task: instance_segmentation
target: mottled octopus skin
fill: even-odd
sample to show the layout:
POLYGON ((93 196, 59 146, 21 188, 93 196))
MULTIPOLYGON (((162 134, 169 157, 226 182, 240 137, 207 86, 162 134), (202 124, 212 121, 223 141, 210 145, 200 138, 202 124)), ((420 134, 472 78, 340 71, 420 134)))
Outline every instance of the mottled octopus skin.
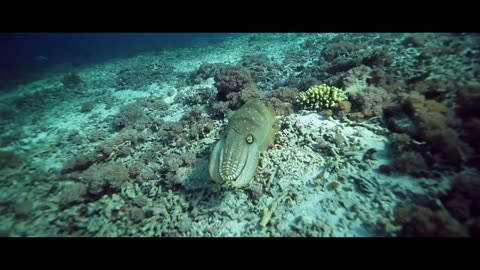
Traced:
POLYGON ((275 134, 274 125, 276 116, 272 107, 265 106, 261 101, 255 99, 249 101, 235 112, 228 119, 228 124, 225 130, 221 135, 219 140, 214 147, 210 157, 209 168, 209 172, 210 176, 214 182, 219 183, 229 182, 234 187, 242 187, 248 185, 254 177, 257 168, 259 163, 259 155, 273 142, 275 134))

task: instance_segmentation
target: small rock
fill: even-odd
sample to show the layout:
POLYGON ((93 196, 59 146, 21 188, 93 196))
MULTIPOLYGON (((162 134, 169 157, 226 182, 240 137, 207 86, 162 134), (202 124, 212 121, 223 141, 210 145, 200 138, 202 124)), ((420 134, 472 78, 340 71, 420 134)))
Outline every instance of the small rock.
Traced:
POLYGON ((383 164, 381 165, 380 165, 378 169, 381 173, 386 175, 390 175, 392 171, 391 167, 387 164, 383 164))
POLYGON ((179 232, 184 233, 190 230, 192 225, 192 222, 190 218, 188 217, 183 217, 178 226, 178 228, 179 232))
POLYGON ((138 205, 136 206, 142 207, 146 206, 148 204, 148 200, 145 196, 141 195, 139 196, 134 197, 133 202, 133 204, 138 205))
POLYGON ((142 221, 145 217, 144 211, 141 209, 137 207, 131 207, 129 210, 129 214, 130 218, 133 222, 138 223, 142 221))
POLYGON ((330 191, 335 190, 341 185, 337 182, 335 181, 331 182, 330 182, 328 186, 328 188, 330 191))
POLYGON ((0 229, 0 237, 9 237, 10 235, 10 230, 6 229, 0 229))
POLYGON ((17 204, 15 208, 15 213, 17 217, 24 217, 28 216, 31 212, 33 207, 33 202, 30 200, 26 200, 17 204))

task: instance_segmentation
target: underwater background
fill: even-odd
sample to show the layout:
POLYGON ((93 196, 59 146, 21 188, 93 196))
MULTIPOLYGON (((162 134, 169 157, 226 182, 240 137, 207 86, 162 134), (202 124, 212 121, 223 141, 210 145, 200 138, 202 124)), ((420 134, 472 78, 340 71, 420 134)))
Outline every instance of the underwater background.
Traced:
POLYGON ((480 54, 480 35, 472 33, 1 33, 0 38, 0 236, 9 237, 470 237, 480 236, 480 54))

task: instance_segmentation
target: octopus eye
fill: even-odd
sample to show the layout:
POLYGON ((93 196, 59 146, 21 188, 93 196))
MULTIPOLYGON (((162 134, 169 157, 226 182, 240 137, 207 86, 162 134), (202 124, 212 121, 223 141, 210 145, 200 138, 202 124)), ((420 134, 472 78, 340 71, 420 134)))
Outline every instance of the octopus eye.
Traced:
POLYGON ((246 141, 248 144, 252 144, 254 140, 254 138, 252 134, 249 134, 248 136, 247 134, 246 141))

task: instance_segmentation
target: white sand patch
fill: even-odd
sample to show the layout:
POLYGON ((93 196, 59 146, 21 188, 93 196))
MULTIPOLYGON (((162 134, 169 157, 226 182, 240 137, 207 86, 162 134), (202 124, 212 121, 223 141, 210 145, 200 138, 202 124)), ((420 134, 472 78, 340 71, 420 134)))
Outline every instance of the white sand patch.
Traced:
POLYGON ((113 96, 118 99, 120 104, 127 104, 132 102, 136 100, 136 99, 143 98, 150 96, 150 94, 146 92, 141 91, 127 90, 124 90, 120 91, 116 91, 112 93, 113 96))

